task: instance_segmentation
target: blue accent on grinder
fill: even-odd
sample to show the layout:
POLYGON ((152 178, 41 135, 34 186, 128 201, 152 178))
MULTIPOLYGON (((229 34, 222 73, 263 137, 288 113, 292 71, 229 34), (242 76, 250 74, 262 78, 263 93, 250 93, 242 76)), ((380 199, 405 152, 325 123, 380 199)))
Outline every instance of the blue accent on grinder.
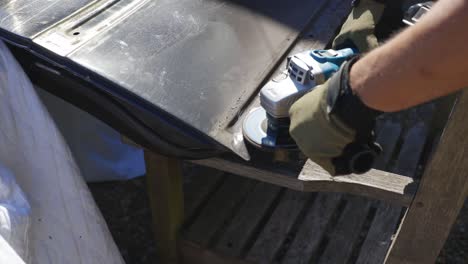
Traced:
POLYGON ((321 64, 321 69, 326 79, 330 78, 334 73, 338 71, 340 67, 344 62, 357 54, 357 51, 350 48, 338 50, 314 50, 310 51, 310 55, 314 58, 314 60, 321 64))

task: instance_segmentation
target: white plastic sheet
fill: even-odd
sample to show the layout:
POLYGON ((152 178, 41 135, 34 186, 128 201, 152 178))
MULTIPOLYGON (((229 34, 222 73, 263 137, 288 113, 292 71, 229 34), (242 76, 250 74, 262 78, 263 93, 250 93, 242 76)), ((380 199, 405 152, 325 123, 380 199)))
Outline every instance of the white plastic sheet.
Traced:
POLYGON ((94 182, 128 180, 145 174, 145 166, 143 152, 141 149, 122 143, 121 135, 116 131, 104 123, 89 114, 58 98, 42 90, 38 90, 39 95, 65 139, 72 152, 81 171, 83 176, 87 182, 94 182))
POLYGON ((14 175, 0 163, 0 236, 4 245, 8 243, 9 247, 14 250, 16 255, 25 261, 29 261, 29 248, 28 244, 30 239, 29 234, 31 209, 25 195, 16 183, 14 175))
POLYGON ((25 264, 26 262, 22 259, 8 242, 0 235, 0 263, 15 264, 25 264))
POLYGON ((16 181, 26 195, 31 207, 31 222, 30 235, 31 263, 45 264, 106 263, 118 264, 123 263, 121 256, 93 199, 68 148, 50 116, 39 99, 32 85, 17 62, 4 44, 0 42, 0 161, 15 177, 16 181))

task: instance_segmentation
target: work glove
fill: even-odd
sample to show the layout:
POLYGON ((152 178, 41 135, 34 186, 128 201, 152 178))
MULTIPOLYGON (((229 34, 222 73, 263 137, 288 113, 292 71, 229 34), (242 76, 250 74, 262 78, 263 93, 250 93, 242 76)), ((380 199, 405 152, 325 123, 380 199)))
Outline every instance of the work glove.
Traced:
POLYGON ((386 6, 385 7, 384 1, 374 0, 355 0, 353 3, 353 8, 345 22, 342 26, 340 31, 334 40, 332 47, 333 49, 354 48, 361 53, 363 53, 375 48, 378 46, 378 40, 375 34, 377 24, 378 24, 382 17, 386 6))
POLYGON ((348 83, 349 70, 357 58, 343 64, 339 71, 332 76, 327 82, 322 85, 318 86, 293 104, 289 111, 291 123, 290 128, 290 134, 302 152, 313 161, 322 167, 332 175, 341 175, 353 173, 364 173, 370 169, 381 150, 380 146, 376 144, 373 130, 375 123, 375 119, 381 112, 371 109, 364 105, 351 89, 348 83))

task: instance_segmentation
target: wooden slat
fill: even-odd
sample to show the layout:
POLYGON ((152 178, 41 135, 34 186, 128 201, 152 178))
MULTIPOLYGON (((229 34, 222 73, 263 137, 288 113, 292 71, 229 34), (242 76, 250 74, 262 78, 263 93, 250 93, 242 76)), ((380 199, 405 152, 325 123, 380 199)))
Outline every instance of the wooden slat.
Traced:
POLYGON ((226 221, 229 221, 231 216, 232 212, 245 196, 245 195, 251 191, 254 185, 253 181, 235 176, 229 174, 223 184, 202 209, 202 211, 192 225, 188 226, 186 231, 184 233, 184 238, 191 241, 195 242, 203 247, 207 246, 210 241, 219 229, 222 228, 226 221))
MULTIPOLYGON (((394 232, 401 213, 402 207, 397 205, 388 204, 387 202, 382 201, 377 203, 376 213, 362 246, 361 246, 359 255, 356 263, 382 263, 391 242, 391 236, 394 232)), ((391 121, 384 121, 378 127, 379 133, 377 137, 377 141, 383 147, 383 152, 379 157, 375 165, 377 168, 384 169, 390 161, 398 140, 402 131, 402 124, 391 121)))
POLYGON ((270 217, 267 214, 280 192, 281 188, 267 183, 259 182, 248 196, 227 229, 223 233, 221 237, 214 248, 216 251, 228 256, 235 256, 240 257, 243 249, 246 247, 248 242, 260 223, 265 217, 270 217))
POLYGON ((390 121, 387 121, 379 126, 379 133, 376 140, 382 147, 383 151, 376 161, 375 168, 379 169, 384 170, 390 160, 393 153, 399 137, 402 130, 401 124, 390 121))
POLYGON ((284 195, 267 223, 247 255, 247 260, 259 263, 272 263, 275 255, 293 226, 297 218, 303 209, 310 197, 310 194, 297 192, 288 190, 284 195))
POLYGON ((317 253, 317 248, 324 235, 327 226, 338 205, 341 200, 342 194, 319 193, 317 196, 311 208, 309 209, 301 226, 289 249, 283 259, 282 264, 304 264, 309 263, 313 255, 317 253))
POLYGON ((356 241, 362 230, 361 230, 367 217, 371 203, 370 201, 362 197, 352 196, 347 200, 347 204, 339 220, 337 225, 334 229, 332 234, 329 237, 328 243, 325 250, 318 263, 330 264, 331 263, 347 263, 348 258, 350 257, 356 241))
POLYGON ((267 166, 260 164, 252 164, 238 160, 235 161, 226 159, 216 158, 202 160, 192 161, 197 164, 218 169, 227 172, 289 188, 295 190, 306 192, 342 192, 366 196, 376 199, 390 201, 404 206, 409 205, 414 195, 414 189, 408 189, 406 188, 414 182, 411 178, 391 173, 378 170, 372 170, 365 174, 359 175, 355 174, 337 177, 332 177, 325 171, 313 162, 309 161, 305 164, 300 174, 293 174, 291 170, 285 170, 278 166, 267 166))
POLYGON ((194 166, 194 168, 191 168, 189 172, 184 175, 184 191, 185 213, 186 216, 185 221, 191 221, 193 216, 195 215, 198 208, 215 190, 218 186, 224 179, 224 172, 219 171, 204 167, 194 166))
POLYGON ((365 196, 376 199, 388 201, 403 205, 409 204, 414 194, 412 189, 406 188, 413 183, 413 179, 396 174, 377 170, 372 170, 364 174, 358 175, 354 174, 336 177, 332 177, 319 166, 309 160, 305 165, 298 179, 303 182, 303 191, 318 191, 341 192, 365 196))
POLYGON ((363 245, 362 246, 358 259, 356 263, 368 264, 375 263, 382 263, 385 258, 386 253, 391 243, 391 238, 396 229, 401 213, 402 207, 383 202, 379 202, 376 213, 363 245))
POLYGON ((418 165, 419 160, 421 156, 428 134, 428 125, 424 123, 420 122, 411 127, 405 136, 404 143, 400 152, 399 157, 397 161, 397 166, 394 170, 394 172, 403 175, 407 176, 412 177, 418 165))
MULTIPOLYGON (((366 238, 362 246, 358 259, 355 263, 382 263, 391 244, 391 239, 396 230, 399 221, 401 216, 402 207, 389 204, 385 202, 380 202, 377 207, 376 215, 373 221, 366 238)), ((403 137, 403 144, 400 152, 398 155, 396 164, 392 170, 408 176, 413 177, 416 172, 417 166, 425 144, 428 134, 428 122, 414 124, 403 137)), ((430 115, 433 111, 425 111, 426 115, 430 115)), ((430 116, 426 116, 426 119, 430 119, 430 116)))
POLYGON ((285 170, 278 170, 278 167, 269 166, 271 168, 264 169, 263 167, 257 166, 241 160, 235 160, 219 158, 209 158, 211 159, 197 160, 190 161, 196 164, 209 167, 228 172, 233 174, 242 176, 273 184, 279 186, 286 187, 290 189, 297 190, 301 191, 303 185, 301 181, 297 180, 297 175, 293 175, 291 171, 285 170))
POLYGON ((464 90, 460 96, 451 115, 436 151, 429 163, 423 176, 416 196, 405 216, 397 236, 387 257, 386 263, 434 263, 465 200, 468 187, 467 173, 468 169, 468 128, 468 93, 464 90))
POLYGON ((181 252, 184 262, 182 263, 197 264, 255 264, 244 260, 223 255, 208 249, 200 247, 200 246, 190 241, 184 240, 180 244, 181 252))

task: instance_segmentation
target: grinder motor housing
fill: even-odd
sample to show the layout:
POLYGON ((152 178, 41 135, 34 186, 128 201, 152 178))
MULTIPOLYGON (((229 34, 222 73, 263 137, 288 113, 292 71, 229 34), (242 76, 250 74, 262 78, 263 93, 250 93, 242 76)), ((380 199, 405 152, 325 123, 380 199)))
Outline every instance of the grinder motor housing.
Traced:
POLYGON ((296 54, 288 58, 287 63, 287 71, 269 82, 260 90, 260 99, 261 105, 269 115, 275 118, 284 118, 289 116, 288 111, 294 102, 318 85, 322 84, 338 70, 342 63, 358 53, 350 48, 339 50, 311 50, 296 54))

